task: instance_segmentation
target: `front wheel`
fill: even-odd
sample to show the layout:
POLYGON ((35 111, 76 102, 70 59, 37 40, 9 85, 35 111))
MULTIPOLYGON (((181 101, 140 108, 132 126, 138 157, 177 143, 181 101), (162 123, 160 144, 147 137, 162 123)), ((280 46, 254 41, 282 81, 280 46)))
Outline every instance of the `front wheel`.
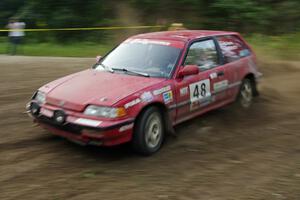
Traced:
POLYGON ((250 107, 252 105, 254 96, 254 87, 251 81, 252 80, 245 78, 247 79, 244 79, 240 88, 239 94, 238 95, 237 102, 241 107, 246 109, 250 107))
POLYGON ((149 155, 153 154, 159 150, 161 146, 164 139, 165 131, 165 126, 163 122, 162 115, 159 109, 155 107, 150 107, 142 113, 140 117, 137 119, 132 142, 133 147, 135 151, 144 155, 149 155))

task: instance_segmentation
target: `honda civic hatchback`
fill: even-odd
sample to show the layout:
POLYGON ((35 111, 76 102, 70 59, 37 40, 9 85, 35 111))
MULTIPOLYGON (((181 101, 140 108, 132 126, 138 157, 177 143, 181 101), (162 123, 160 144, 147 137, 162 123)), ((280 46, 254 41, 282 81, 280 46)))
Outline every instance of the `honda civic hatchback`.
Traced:
POLYGON ((174 133, 174 126, 211 110, 219 108, 231 103, 236 102, 243 109, 250 107, 254 96, 258 94, 257 89, 257 82, 261 75, 257 70, 255 54, 251 48, 238 33, 233 32, 215 31, 186 30, 180 31, 159 32, 136 35, 127 39, 103 57, 98 57, 95 65, 89 69, 60 78, 43 86, 36 91, 26 107, 29 114, 39 124, 54 134, 58 135, 80 144, 89 145, 111 146, 130 142, 134 150, 144 155, 151 155, 160 149, 167 134, 174 133))

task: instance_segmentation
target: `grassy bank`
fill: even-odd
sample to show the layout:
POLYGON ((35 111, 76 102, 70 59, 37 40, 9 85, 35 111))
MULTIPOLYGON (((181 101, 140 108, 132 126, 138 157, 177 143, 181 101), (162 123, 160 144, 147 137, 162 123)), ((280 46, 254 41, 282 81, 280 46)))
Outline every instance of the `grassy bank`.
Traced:
MULTIPOLYGON (((91 42, 78 42, 74 41, 74 43, 65 44, 51 43, 25 43, 22 47, 21 52, 23 55, 36 56, 55 56, 78 57, 93 57, 97 55, 103 55, 113 48, 114 44, 99 44, 91 42)), ((280 36, 276 36, 254 35, 246 37, 246 39, 253 47, 259 56, 264 57, 279 59, 290 60, 300 60, 300 33, 294 34, 280 36)), ((7 47, 7 43, 5 37, 0 40, 0 54, 6 54, 7 47)))
POLYGON ((284 60, 300 60, 300 33, 294 34, 285 35, 279 36, 273 36, 257 35, 253 35, 249 37, 246 37, 246 39, 251 45, 259 56, 284 60))
MULTIPOLYGON (((103 55, 113 48, 115 46, 107 44, 85 43, 78 43, 74 42, 73 44, 68 44, 46 43, 31 43, 33 44, 26 43, 22 45, 18 52, 18 54, 30 56, 52 56, 73 57, 94 57, 97 55, 103 55)), ((0 42, 0 54, 6 54, 8 45, 7 42, 0 42)))

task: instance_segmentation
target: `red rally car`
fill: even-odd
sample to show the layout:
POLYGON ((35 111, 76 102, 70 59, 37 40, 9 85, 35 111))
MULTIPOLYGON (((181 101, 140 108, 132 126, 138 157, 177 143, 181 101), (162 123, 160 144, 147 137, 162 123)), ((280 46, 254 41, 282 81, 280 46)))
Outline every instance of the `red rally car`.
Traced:
POLYGON ((167 133, 174 132, 173 126, 187 120, 230 103, 235 102, 245 108, 250 106, 254 96, 258 94, 256 84, 261 75, 257 70, 255 55, 251 48, 238 33, 232 32, 216 31, 186 30, 181 31, 157 32, 137 35, 129 38, 115 48, 104 57, 98 57, 97 62, 92 68, 58 79, 43 86, 35 92, 31 100, 27 105, 27 110, 37 123, 55 134, 81 144, 87 144, 109 146, 130 142, 136 151, 145 155, 150 155, 159 150, 167 133))

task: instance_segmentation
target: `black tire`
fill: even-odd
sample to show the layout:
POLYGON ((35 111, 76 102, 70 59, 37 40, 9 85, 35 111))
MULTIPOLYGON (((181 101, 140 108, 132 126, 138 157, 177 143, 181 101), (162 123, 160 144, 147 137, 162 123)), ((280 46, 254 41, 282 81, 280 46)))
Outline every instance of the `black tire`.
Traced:
POLYGON ((133 149, 138 153, 147 156, 151 155, 157 152, 161 147, 164 139, 165 133, 165 125, 160 110, 156 107, 150 107, 144 111, 139 117, 136 122, 133 135, 132 144, 133 149))
POLYGON ((251 106, 253 102, 255 91, 255 86, 253 82, 250 79, 246 78, 242 81, 242 82, 236 102, 237 106, 242 108, 245 109, 249 109, 251 106))

